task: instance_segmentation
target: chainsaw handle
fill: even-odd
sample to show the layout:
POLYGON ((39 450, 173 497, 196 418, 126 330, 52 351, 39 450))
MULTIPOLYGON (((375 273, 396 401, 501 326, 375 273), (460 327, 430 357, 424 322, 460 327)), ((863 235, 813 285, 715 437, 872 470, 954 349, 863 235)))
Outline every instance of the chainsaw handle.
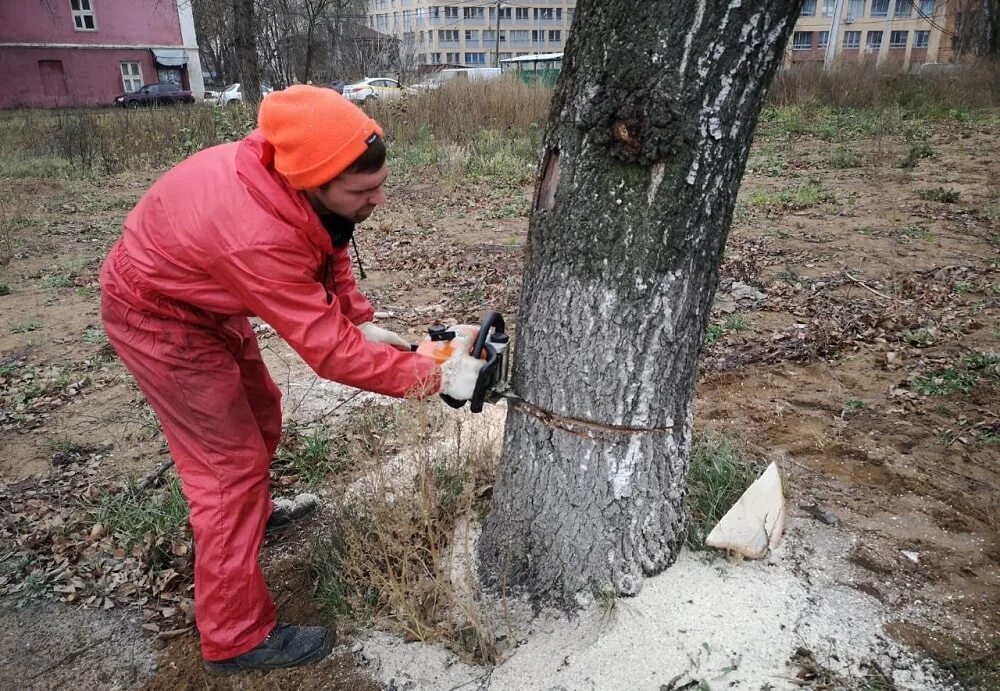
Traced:
MULTIPOLYGON (((495 349, 488 341, 491 331, 498 333, 505 333, 505 323, 502 316, 497 311, 491 311, 486 313, 481 321, 477 337, 470 349, 469 355, 478 359, 485 352, 486 356, 485 361, 479 373, 473 395, 469 400, 471 412, 477 413, 482 411, 485 397, 494 379, 498 360, 498 356, 495 349)), ((463 407, 466 402, 441 394, 442 400, 452 408, 459 409, 463 407)))

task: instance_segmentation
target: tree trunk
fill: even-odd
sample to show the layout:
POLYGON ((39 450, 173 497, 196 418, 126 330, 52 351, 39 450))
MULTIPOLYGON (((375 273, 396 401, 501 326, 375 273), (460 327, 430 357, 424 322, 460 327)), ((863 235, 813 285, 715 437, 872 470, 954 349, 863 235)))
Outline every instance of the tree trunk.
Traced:
POLYGON ((637 0, 580 0, 549 119, 527 246, 513 386, 523 401, 511 404, 493 505, 479 548, 481 571, 488 586, 525 591, 539 601, 572 608, 580 591, 638 594, 644 578, 671 565, 683 541, 686 474, 692 434, 691 404, 699 352, 715 290, 722 255, 757 116, 803 0, 703 0, 684 2, 637 0))
POLYGON ((254 0, 233 0, 234 22, 234 46, 241 91, 244 103, 257 104, 261 99, 260 79, 256 41, 256 26, 254 10, 254 0))

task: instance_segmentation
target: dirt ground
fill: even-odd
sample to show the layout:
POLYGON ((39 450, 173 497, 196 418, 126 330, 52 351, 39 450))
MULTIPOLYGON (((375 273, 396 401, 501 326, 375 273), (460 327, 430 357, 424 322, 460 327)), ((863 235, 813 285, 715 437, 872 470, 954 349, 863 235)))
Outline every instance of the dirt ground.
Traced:
MULTIPOLYGON (((939 659, 991 658, 1000 643, 1000 364, 1000 129, 995 118, 925 123, 931 154, 910 167, 896 167, 909 147, 901 136, 849 142, 857 164, 834 168, 831 142, 764 129, 755 144, 735 220, 697 390, 696 419, 699 429, 724 432, 758 455, 784 454, 791 502, 855 536, 850 560, 868 575, 854 585, 897 613, 887 632, 898 642, 939 659), (927 191, 957 191, 955 200, 927 191)), ((25 500, 62 522, 74 498, 133 473, 140 478, 168 458, 156 423, 104 339, 98 312, 97 270, 130 207, 157 175, 149 174, 87 179, 0 179, 6 216, 16 219, 12 260, 0 269, 0 349, 0 515, 26 511, 25 500)), ((388 203, 357 233, 367 279, 360 283, 387 325, 415 337, 438 318, 474 319, 489 307, 515 317, 530 190, 499 190, 480 185, 454 189, 419 180, 392 180, 388 203)), ((376 688, 345 632, 336 655, 315 670, 216 682, 205 678, 191 629, 142 628, 141 605, 81 610, 81 600, 43 586, 32 595, 24 588, 0 602, 0 688, 100 686, 166 688, 376 688), (17 631, 38 629, 23 640, 17 631)), ((311 603, 312 582, 300 559, 308 530, 265 548, 266 569, 282 614, 298 622, 328 622, 311 603)), ((276 379, 295 395, 286 416, 315 420, 343 399, 322 399, 324 390, 278 339, 266 331, 260 336, 276 379)), ((13 590, 4 576, 18 549, 16 531, 0 517, 0 589, 13 590)))

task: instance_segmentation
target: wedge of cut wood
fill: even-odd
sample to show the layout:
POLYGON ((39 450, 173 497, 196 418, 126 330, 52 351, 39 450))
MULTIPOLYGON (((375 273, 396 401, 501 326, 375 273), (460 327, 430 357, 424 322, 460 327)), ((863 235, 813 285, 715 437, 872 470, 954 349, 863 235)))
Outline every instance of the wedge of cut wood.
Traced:
POLYGON ((760 477, 750 485, 740 498, 713 529, 705 540, 705 544, 711 547, 729 550, 748 559, 759 559, 765 557, 769 549, 776 547, 781 538, 785 525, 786 511, 780 472, 776 463, 772 462, 760 477))

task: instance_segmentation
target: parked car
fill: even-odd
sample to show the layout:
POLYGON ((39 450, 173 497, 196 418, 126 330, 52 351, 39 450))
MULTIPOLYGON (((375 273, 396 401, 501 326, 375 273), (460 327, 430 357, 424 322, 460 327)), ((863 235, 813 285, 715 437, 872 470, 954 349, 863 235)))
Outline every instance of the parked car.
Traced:
POLYGON ((206 89, 204 92, 203 99, 204 102, 210 104, 218 104, 219 100, 219 96, 220 92, 218 91, 206 89))
POLYGON ((397 80, 386 78, 366 78, 356 83, 345 86, 342 94, 349 100, 356 103, 366 103, 373 100, 390 100, 402 97, 413 92, 413 90, 402 85, 397 80))
POLYGON ((138 90, 118 96, 115 100, 116 106, 136 108, 147 106, 170 105, 184 103, 194 103, 195 99, 191 91, 181 89, 178 85, 171 83, 156 83, 144 85, 138 90))
POLYGON ((430 75, 428 79, 411 87, 419 91, 430 91, 438 89, 444 84, 450 82, 466 83, 492 80, 501 78, 501 70, 497 68, 451 68, 441 70, 430 75))
MULTIPOLYGON (((232 104, 238 104, 243 102, 243 97, 240 83, 233 83, 226 87, 219 95, 218 104, 222 106, 226 106, 232 104)), ((261 94, 264 98, 275 90, 270 85, 261 85, 261 94)))

